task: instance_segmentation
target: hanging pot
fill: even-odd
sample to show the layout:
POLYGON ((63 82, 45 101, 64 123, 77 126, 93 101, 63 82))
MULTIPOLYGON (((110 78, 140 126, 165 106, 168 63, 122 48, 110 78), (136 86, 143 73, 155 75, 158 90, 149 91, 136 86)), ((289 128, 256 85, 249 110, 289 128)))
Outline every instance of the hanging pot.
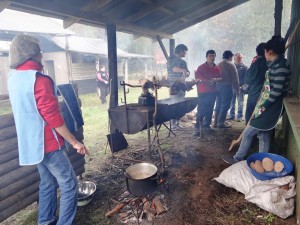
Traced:
POLYGON ((158 185, 158 178, 157 171, 158 171, 157 167, 153 164, 145 162, 146 163, 138 163, 131 166, 126 169, 125 172, 127 187, 128 191, 132 194, 136 196, 144 196, 149 194, 155 191, 158 185))

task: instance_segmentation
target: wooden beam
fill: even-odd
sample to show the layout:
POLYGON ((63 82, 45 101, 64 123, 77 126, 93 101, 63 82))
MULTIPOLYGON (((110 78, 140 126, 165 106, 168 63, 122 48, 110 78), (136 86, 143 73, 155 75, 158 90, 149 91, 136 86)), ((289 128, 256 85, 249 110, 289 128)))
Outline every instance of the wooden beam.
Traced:
POLYGON ((140 10, 136 13, 131 15, 124 19, 125 22, 134 22, 148 15, 167 4, 175 0, 170 0, 168 1, 158 1, 155 3, 149 4, 149 6, 144 8, 142 9, 144 10, 140 10))
POLYGON ((5 8, 9 8, 8 7, 11 3, 11 1, 9 0, 2 0, 4 1, 0 1, 0 12, 4 10, 5 8))
POLYGON ((175 33, 180 31, 193 25, 203 21, 216 15, 234 7, 243 3, 250 0, 248 0, 236 1, 224 4, 221 3, 225 2, 223 0, 219 0, 219 4, 220 3, 223 5, 220 7, 218 7, 218 9, 215 8, 217 3, 215 3, 213 7, 211 4, 209 8, 204 8, 200 11, 203 13, 198 12, 201 16, 195 19, 188 22, 189 23, 180 24, 176 25, 176 24, 170 28, 165 30, 170 33, 175 33))
POLYGON ((167 61, 169 60, 169 57, 167 52, 164 46, 160 36, 158 35, 157 34, 156 38, 160 46, 167 61))
POLYGON ((85 6, 81 8, 82 11, 89 12, 94 12, 106 5, 113 0, 93 0, 91 1, 85 6))
POLYGON ((123 30, 127 32, 136 33, 142 36, 153 37, 158 34, 162 37, 167 38, 172 38, 172 35, 167 33, 145 28, 141 26, 131 24, 123 21, 110 18, 99 15, 96 15, 92 13, 85 12, 71 6, 67 7, 63 4, 61 2, 55 3, 44 0, 13 0, 9 8, 16 10, 24 11, 33 13, 45 16, 49 16, 57 18, 73 17, 81 19, 78 22, 86 24, 103 27, 107 24, 115 24, 118 30, 123 30))
POLYGON ((63 28, 66 29, 75 23, 76 23, 81 20, 79 19, 81 18, 75 17, 68 17, 64 20, 63 21, 63 28))
POLYGON ((166 7, 161 7, 160 9, 159 7, 159 11, 161 11, 169 15, 173 15, 176 13, 170 10, 165 8, 166 7))
POLYGON ((192 13, 196 13, 198 10, 202 10, 204 8, 208 5, 212 4, 220 0, 205 0, 199 2, 197 1, 196 0, 194 4, 190 4, 187 8, 179 13, 177 13, 170 17, 167 17, 159 21, 154 23, 155 26, 160 27, 161 27, 167 24, 175 21, 192 13))
POLYGON ((275 20, 274 31, 274 35, 280 35, 281 37, 281 28, 282 14, 283 4, 283 0, 275 0, 274 18, 275 20))

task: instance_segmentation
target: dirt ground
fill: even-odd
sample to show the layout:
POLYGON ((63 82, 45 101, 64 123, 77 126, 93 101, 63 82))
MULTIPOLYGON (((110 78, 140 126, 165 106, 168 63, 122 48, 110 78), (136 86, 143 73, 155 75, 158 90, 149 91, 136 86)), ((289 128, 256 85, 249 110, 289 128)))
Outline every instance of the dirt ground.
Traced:
MULTIPOLYGON (((221 155, 226 154, 233 154, 234 152, 228 153, 227 149, 232 139, 237 137, 244 127, 244 123, 235 121, 232 122, 233 127, 229 129, 216 129, 212 135, 205 134, 201 139, 196 139, 192 136, 193 132, 193 124, 189 120, 183 129, 175 132, 176 137, 172 136, 168 139, 168 133, 166 129, 159 132, 159 138, 164 155, 165 161, 165 171, 162 175, 166 182, 159 188, 161 193, 163 193, 168 208, 168 212, 149 222, 145 218, 140 224, 171 225, 205 225, 232 224, 236 225, 251 224, 272 224, 277 225, 288 224, 296 224, 295 215, 289 218, 284 220, 259 208, 253 204, 246 201, 243 194, 239 193, 233 189, 228 188, 214 181, 213 178, 217 177, 228 165, 221 160, 221 155)), ((100 163, 98 169, 91 173, 85 175, 85 179, 92 180, 97 183, 98 188, 94 198, 90 205, 79 208, 76 224, 121 224, 118 220, 117 214, 111 218, 105 218, 104 214, 115 206, 109 199, 116 197, 117 190, 126 189, 125 179, 121 168, 125 168, 134 163, 127 160, 119 160, 115 159, 106 161, 100 163)), ((117 155, 124 157, 128 157, 140 160, 144 159, 147 152, 147 139, 145 133, 145 137, 138 140, 129 140, 130 150, 123 151, 117 155)), ((152 151, 152 162, 158 166, 160 161, 158 155, 152 151)), ((257 150, 257 145, 252 148, 257 150)), ((139 224, 135 223, 127 224, 139 224)))
MULTIPOLYGON (((165 183, 159 187, 159 191, 164 197, 168 209, 166 213, 157 217, 151 223, 144 218, 139 224, 146 225, 230 225, 256 224, 289 225, 296 224, 296 217, 294 216, 284 220, 259 208, 253 204, 246 201, 243 194, 239 193, 233 189, 227 188, 212 179, 216 177, 228 166, 221 159, 222 154, 231 154, 227 150, 232 139, 237 137, 244 127, 243 122, 232 121, 233 128, 227 129, 216 129, 212 135, 205 134, 200 140, 193 137, 193 125, 191 121, 184 123, 185 127, 179 131, 175 131, 176 137, 172 135, 168 138, 168 133, 166 129, 162 129, 159 133, 160 146, 164 154, 165 162, 165 172, 161 174, 165 181, 165 183)), ((127 160, 110 159, 100 160, 95 157, 89 159, 88 165, 94 165, 83 177, 84 180, 91 180, 97 184, 97 190, 92 201, 89 205, 78 208, 75 224, 80 225, 113 225, 122 224, 118 219, 118 214, 108 218, 104 215, 117 204, 111 200, 123 190, 126 190, 126 184, 123 169, 134 163, 134 162, 127 160)), ((130 158, 138 160, 144 160, 147 155, 147 136, 145 131, 143 137, 136 139, 132 139, 128 136, 129 149, 116 154, 117 156, 130 158)), ((160 161, 157 152, 152 151, 152 162, 159 166, 160 161)), ((36 220, 36 213, 33 213, 22 225, 34 224, 28 221, 36 220)), ((129 222, 126 224, 138 224, 137 222, 129 222)), ((252 148, 256 149, 256 145, 252 148)))

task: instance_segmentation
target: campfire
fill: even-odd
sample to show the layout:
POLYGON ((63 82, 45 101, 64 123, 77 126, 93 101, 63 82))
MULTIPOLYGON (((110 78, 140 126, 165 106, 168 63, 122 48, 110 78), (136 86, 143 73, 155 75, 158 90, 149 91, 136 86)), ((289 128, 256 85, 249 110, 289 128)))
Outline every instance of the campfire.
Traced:
MULTIPOLYGON (((110 199, 112 207, 113 208, 104 215, 108 217, 116 216, 120 222, 126 224, 133 223, 142 224, 143 220, 152 221, 159 216, 163 215, 168 209, 166 201, 165 195, 161 193, 158 189, 151 193, 147 195, 143 196, 136 196, 130 193, 126 188, 122 188, 122 190, 118 191, 115 198, 110 199)), ((161 179, 159 181, 159 187, 163 187, 165 184, 165 180, 161 179)))
POLYGON ((106 213, 105 216, 109 217, 117 215, 118 221, 125 224, 135 222, 141 224, 143 220, 152 221, 159 216, 163 215, 168 209, 166 203, 165 196, 158 191, 156 191, 146 196, 142 196, 138 197, 134 196, 128 191, 124 191, 116 198, 111 200, 114 206, 111 210, 106 213))

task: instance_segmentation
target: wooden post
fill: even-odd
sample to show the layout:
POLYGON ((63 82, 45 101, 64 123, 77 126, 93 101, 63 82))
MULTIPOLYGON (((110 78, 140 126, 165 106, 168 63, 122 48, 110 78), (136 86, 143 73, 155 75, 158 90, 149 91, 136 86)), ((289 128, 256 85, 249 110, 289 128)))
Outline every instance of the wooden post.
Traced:
POLYGON ((281 35, 281 28, 282 14, 283 4, 283 0, 275 0, 275 9, 274 16, 275 22, 274 35, 281 35))
POLYGON ((169 42, 170 57, 174 55, 175 51, 175 39, 170 39, 169 42))
POLYGON ((158 35, 156 35, 156 38, 161 48, 166 59, 167 61, 169 58, 168 54, 164 46, 160 36, 158 35))
POLYGON ((117 46, 116 39, 116 25, 112 24, 106 24, 107 36, 108 49, 108 53, 109 69, 111 90, 109 91, 111 92, 110 97, 110 102, 109 107, 114 107, 118 106, 118 76, 117 71, 118 73, 117 66, 117 49, 116 44, 117 46))

